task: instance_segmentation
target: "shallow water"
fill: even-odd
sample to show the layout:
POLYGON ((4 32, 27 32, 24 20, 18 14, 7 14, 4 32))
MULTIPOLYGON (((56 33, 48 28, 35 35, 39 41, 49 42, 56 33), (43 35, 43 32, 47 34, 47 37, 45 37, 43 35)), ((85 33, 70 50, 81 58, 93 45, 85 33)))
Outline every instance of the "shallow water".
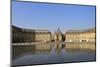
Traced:
POLYGON ((41 45, 32 45, 22 46, 24 45, 18 46, 13 46, 12 49, 13 47, 12 53, 13 51, 12 55, 13 53, 12 58, 12 65, 22 65, 37 64, 43 64, 52 63, 56 63, 71 62, 78 62, 83 61, 81 62, 86 61, 94 61, 96 60, 95 51, 91 50, 88 50, 84 49, 86 50, 81 49, 83 50, 79 49, 68 49, 63 46, 57 46, 56 44, 56 47, 50 44, 46 44, 41 45))

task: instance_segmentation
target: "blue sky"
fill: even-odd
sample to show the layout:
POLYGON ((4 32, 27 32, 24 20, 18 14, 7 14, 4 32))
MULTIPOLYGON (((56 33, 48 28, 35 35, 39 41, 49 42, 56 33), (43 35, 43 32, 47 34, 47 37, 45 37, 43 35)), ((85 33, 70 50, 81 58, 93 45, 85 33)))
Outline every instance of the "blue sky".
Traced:
POLYGON ((95 6, 87 6, 75 5, 65 4, 67 5, 61 4, 54 4, 42 3, 26 2, 19 2, 13 1, 12 4, 12 24, 19 27, 24 28, 40 29, 47 29, 51 31, 53 31, 57 30, 57 29, 59 26, 62 31, 63 31, 71 29, 84 29, 91 28, 95 27, 95 6))

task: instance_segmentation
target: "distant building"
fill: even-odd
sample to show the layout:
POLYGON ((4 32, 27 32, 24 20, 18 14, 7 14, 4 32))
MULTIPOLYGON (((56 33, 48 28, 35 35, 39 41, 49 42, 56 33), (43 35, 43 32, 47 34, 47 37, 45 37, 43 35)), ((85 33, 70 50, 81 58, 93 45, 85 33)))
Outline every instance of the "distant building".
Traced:
POLYGON ((62 41, 63 35, 61 31, 60 32, 60 28, 57 28, 59 29, 55 32, 53 37, 54 41, 62 41))
POLYGON ((22 33, 23 31, 22 35, 21 35, 25 43, 26 42, 31 42, 35 41, 35 30, 29 29, 23 29, 22 27, 22 33))
POLYGON ((38 41, 36 42, 45 41, 51 41, 51 36, 52 38, 51 34, 52 33, 47 30, 37 30, 29 29, 25 29, 13 26, 12 27, 12 42, 34 42, 38 41))
POLYGON ((20 42, 18 43, 23 42, 42 42, 40 41, 44 42, 48 42, 47 41, 51 42, 52 40, 56 41, 60 41, 73 42, 95 42, 95 38, 96 40, 95 36, 96 36, 95 32, 95 28, 91 29, 83 30, 77 30, 67 31, 64 36, 60 30, 60 28, 58 28, 58 30, 54 33, 53 37, 50 31, 46 30, 40 30, 26 29, 21 28, 14 26, 12 26, 12 41, 13 43, 17 43, 20 42))
POLYGON ((78 31, 80 30, 67 31, 65 34, 65 41, 68 42, 95 42, 95 34, 96 36, 95 32, 95 28, 86 30, 82 30, 78 31))
POLYGON ((15 42, 13 43, 18 42, 24 42, 23 36, 23 32, 22 29, 15 26, 12 26, 12 42, 15 42))
POLYGON ((51 41, 52 37, 51 32, 50 32, 47 30, 35 30, 35 41, 51 41))

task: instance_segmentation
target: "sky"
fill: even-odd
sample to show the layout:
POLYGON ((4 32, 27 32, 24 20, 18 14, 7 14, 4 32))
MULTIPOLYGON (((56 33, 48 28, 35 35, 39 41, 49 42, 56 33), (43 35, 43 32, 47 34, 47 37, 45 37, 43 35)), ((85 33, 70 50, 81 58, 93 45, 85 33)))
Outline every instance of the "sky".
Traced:
POLYGON ((60 27, 60 30, 64 31, 74 29, 83 29, 94 28, 95 26, 95 6, 88 6, 84 5, 86 6, 80 5, 64 4, 43 3, 29 2, 19 2, 13 1, 12 4, 12 24, 19 27, 23 28, 36 29, 45 29, 49 30, 53 32, 57 30, 58 27, 60 27))

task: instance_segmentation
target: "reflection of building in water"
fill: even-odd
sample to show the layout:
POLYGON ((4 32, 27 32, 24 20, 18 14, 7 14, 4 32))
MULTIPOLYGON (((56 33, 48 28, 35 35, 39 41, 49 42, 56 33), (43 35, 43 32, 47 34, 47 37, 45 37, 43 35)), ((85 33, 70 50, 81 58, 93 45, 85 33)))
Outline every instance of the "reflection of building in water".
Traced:
POLYGON ((95 42, 95 28, 91 29, 78 31, 74 30, 75 31, 67 31, 65 35, 65 41, 68 42, 95 42))
POLYGON ((95 43, 91 43, 87 42, 83 43, 79 42, 81 43, 67 43, 65 46, 65 48, 69 49, 67 48, 76 49, 90 49, 95 50, 95 46, 96 48, 95 43))
POLYGON ((40 51, 50 51, 52 47, 51 44, 37 44, 39 45, 35 45, 35 50, 40 51))
POLYGON ((59 29, 55 32, 53 37, 55 41, 62 41, 62 37, 63 35, 61 31, 60 32, 60 28, 57 28, 59 29))
POLYGON ((12 36, 13 34, 12 38, 13 36, 12 42, 28 42, 41 41, 51 41, 51 32, 50 32, 47 30, 38 30, 28 29, 24 29, 13 26, 12 27, 12 34, 13 32, 12 36))

